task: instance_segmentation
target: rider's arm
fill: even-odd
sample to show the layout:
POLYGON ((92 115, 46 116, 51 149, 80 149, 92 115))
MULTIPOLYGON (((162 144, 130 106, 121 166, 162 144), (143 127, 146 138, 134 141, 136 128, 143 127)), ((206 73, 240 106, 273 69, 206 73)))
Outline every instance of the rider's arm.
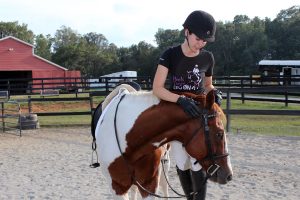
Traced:
POLYGON ((159 98, 163 100, 173 102, 177 102, 179 95, 176 94, 171 92, 165 88, 165 83, 167 78, 168 72, 168 68, 162 65, 158 65, 155 75, 153 83, 153 94, 157 96, 159 98))
POLYGON ((208 76, 210 77, 205 77, 205 91, 207 95, 212 89, 214 92, 215 98, 215 102, 220 106, 222 102, 222 92, 214 87, 212 83, 212 76, 208 76))
POLYGON ((212 76, 206 76, 204 80, 205 82, 204 81, 205 89, 205 93, 208 94, 212 89, 213 91, 214 87, 212 83, 212 76))

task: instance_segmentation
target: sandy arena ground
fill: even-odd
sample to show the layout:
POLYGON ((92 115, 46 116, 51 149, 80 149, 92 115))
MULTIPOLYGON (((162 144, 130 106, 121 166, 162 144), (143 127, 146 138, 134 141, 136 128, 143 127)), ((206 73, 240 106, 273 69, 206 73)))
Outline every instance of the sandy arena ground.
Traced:
MULTIPOLYGON (((91 139, 90 132, 88 127, 75 127, 71 128, 54 128, 23 131, 23 136, 19 137, 15 135, 0 132, 0 200, 42 199, 85 200, 108 200, 112 199, 104 178, 101 174, 100 169, 91 169, 89 165, 91 161, 91 139)), ((296 200, 300 199, 300 137, 290 137, 258 136, 243 134, 228 134, 229 146, 234 174, 233 181, 226 185, 220 185, 210 182, 209 183, 207 199, 226 200, 254 200, 271 199, 296 200)), ((181 192, 178 179, 175 170, 174 162, 169 173, 170 181, 174 188, 181 192)), ((171 191, 170 195, 175 196, 171 191)))

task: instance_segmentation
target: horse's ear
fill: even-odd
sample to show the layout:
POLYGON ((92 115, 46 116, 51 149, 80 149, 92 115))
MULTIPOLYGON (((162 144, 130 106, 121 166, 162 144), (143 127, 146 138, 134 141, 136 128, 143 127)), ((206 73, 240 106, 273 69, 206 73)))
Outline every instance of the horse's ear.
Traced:
POLYGON ((206 96, 206 109, 211 109, 214 104, 215 100, 215 98, 213 90, 211 90, 206 96))

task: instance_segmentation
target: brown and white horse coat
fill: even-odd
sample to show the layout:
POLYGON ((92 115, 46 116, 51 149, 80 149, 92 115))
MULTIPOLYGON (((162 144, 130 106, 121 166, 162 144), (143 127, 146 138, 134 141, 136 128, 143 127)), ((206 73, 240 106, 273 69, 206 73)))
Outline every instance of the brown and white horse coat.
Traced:
MULTIPOLYGON (((191 135, 198 129, 200 133, 199 127, 199 123, 194 120, 189 118, 177 104, 168 102, 161 101, 150 92, 130 92, 124 88, 119 88, 118 93, 110 102, 104 110, 96 127, 96 140, 98 153, 102 171, 106 177, 115 199, 128 199, 128 191, 132 185, 136 185, 136 181, 146 189, 152 192, 156 192, 158 185, 160 159, 165 150, 160 147, 170 141, 176 140, 185 143, 190 143, 186 147, 188 153, 192 156, 199 160, 204 158, 207 154, 207 150, 201 151, 200 145, 205 146, 205 139, 202 133, 195 136, 191 135)), ((144 190, 139 188, 141 194, 144 199, 155 199, 144 190)), ((226 173, 231 173, 231 167, 225 163, 226 173)))

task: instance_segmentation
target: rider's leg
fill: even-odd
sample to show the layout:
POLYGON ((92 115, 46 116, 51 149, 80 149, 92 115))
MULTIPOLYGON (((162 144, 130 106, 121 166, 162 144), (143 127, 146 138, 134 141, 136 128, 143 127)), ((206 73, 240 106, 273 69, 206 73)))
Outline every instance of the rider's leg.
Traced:
POLYGON ((189 170, 181 170, 176 166, 177 171, 181 185, 183 189, 185 195, 187 196, 187 200, 193 200, 193 196, 190 196, 190 195, 193 191, 191 176, 191 170, 187 169, 189 170))
POLYGON ((175 159, 177 171, 179 178, 181 184, 184 192, 187 197, 188 200, 192 200, 192 196, 189 196, 191 192, 193 192, 191 176, 190 171, 191 166, 189 156, 186 152, 184 146, 183 148, 182 143, 176 141, 172 141, 171 143, 170 141, 171 146, 171 150, 170 152, 172 156, 175 159))
POLYGON ((195 192, 193 200, 205 200, 206 194, 207 185, 206 180, 206 172, 201 169, 202 170, 196 171, 192 171, 191 169, 191 176, 193 188, 194 193, 195 192))

